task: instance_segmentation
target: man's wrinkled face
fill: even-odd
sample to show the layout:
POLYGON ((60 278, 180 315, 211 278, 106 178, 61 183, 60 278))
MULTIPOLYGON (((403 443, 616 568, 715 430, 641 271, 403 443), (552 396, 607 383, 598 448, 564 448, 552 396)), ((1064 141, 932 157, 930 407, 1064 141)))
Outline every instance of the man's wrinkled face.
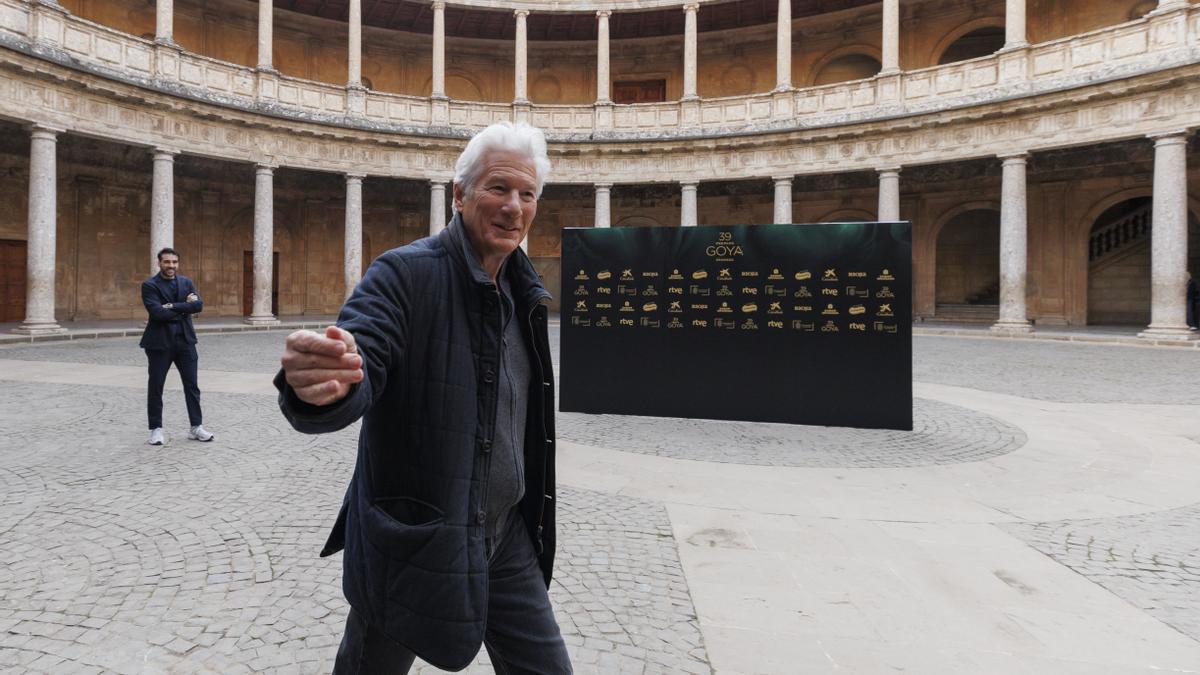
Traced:
POLYGON ((493 150, 484 156, 484 169, 470 196, 456 183, 454 190, 456 208, 461 212, 466 231, 473 247, 483 261, 498 258, 502 260, 514 251, 529 231, 537 210, 537 184, 536 169, 532 161, 519 152, 506 150, 493 150))
POLYGON ((161 273, 164 278, 170 279, 175 277, 179 262, 178 256, 170 254, 165 254, 160 256, 158 261, 161 273))

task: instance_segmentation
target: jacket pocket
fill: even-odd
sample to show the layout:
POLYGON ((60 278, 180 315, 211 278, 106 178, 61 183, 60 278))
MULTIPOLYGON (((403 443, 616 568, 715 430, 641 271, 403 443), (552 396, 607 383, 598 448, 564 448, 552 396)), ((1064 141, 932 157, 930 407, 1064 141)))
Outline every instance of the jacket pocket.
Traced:
POLYGON ((402 559, 409 559, 420 553, 444 524, 444 514, 442 510, 424 501, 409 497, 373 499, 365 514, 366 535, 381 553, 402 559))

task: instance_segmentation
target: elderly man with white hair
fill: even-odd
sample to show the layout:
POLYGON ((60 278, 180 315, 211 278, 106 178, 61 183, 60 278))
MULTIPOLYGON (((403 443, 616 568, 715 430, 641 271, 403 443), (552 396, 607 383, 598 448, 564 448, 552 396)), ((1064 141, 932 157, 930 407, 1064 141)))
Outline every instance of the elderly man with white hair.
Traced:
POLYGON ((306 433, 334 432, 362 418, 355 470, 323 556, 344 549, 343 588, 351 607, 334 673, 405 673, 417 656, 442 669, 457 670, 467 666, 484 644, 497 673, 570 673, 572 668, 547 595, 555 549, 554 394, 545 302, 550 296, 519 244, 529 232, 550 166, 543 133, 527 124, 498 123, 473 136, 457 162, 454 189, 455 215, 442 233, 387 252, 375 260, 342 309, 335 327, 289 334, 276 381, 282 412, 296 430, 306 433))

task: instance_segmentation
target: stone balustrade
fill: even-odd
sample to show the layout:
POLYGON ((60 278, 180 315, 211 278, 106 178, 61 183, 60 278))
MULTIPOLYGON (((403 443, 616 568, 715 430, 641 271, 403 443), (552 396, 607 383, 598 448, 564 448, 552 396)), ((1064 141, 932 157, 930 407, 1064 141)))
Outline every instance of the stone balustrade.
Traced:
POLYGON ((351 89, 231 64, 116 31, 47 6, 20 0, 0 0, 0 46, 30 53, 67 66, 154 90, 248 111, 354 128, 457 137, 502 119, 525 119, 544 129, 552 140, 659 140, 740 133, 759 133, 832 127, 963 108, 1069 89, 1200 62, 1200 6, 964 62, 837 84, 732 97, 626 105, 554 105, 457 101, 351 89))

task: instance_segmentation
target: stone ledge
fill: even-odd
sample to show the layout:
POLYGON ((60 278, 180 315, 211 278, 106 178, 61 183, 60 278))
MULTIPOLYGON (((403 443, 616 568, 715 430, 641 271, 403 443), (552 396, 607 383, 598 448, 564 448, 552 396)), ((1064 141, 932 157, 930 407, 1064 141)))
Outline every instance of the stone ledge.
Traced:
POLYGON ((985 329, 926 328, 914 326, 913 336, 957 337, 979 339, 1022 340, 1050 340, 1054 341, 1117 345, 1140 347, 1167 347, 1189 349, 1200 349, 1200 340, 1150 340, 1133 336, 1089 334, 1039 333, 1036 328, 1029 333, 991 332, 985 329))

